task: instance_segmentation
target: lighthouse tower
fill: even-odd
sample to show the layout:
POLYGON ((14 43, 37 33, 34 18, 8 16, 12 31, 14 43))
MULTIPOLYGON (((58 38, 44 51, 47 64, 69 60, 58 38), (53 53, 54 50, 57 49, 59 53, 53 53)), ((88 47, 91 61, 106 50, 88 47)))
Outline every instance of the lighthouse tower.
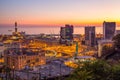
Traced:
POLYGON ((17 22, 15 22, 15 33, 17 33, 17 22))

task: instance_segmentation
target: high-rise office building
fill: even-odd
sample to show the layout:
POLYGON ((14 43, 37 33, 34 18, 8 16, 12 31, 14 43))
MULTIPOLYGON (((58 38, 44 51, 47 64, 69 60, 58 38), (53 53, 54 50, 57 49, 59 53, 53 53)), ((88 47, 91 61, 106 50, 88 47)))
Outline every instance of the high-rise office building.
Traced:
POLYGON ((85 44, 89 46, 94 47, 96 43, 95 34, 95 26, 86 26, 85 29, 85 44))
POLYGON ((65 43, 66 35, 65 27, 61 27, 60 32, 60 43, 65 43))
POLYGON ((67 44, 68 42, 68 44, 72 42, 73 40, 73 26, 71 25, 65 25, 65 27, 61 27, 60 34, 60 43, 67 44))
POLYGON ((115 33, 116 23, 114 22, 105 22, 104 20, 103 25, 103 35, 104 39, 112 39, 115 33))
POLYGON ((69 40, 73 40, 73 26, 71 25, 65 25, 66 35, 66 39, 69 40))

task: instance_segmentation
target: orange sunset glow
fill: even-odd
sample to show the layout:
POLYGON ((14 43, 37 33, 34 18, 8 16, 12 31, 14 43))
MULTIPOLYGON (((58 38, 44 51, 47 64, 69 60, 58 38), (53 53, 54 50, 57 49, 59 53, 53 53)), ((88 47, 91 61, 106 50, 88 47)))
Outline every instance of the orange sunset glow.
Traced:
POLYGON ((21 1, 16 1, 12 0, 8 2, 6 1, 0 1, 0 12, 1 10, 0 19, 0 24, 11 24, 15 21, 17 21, 21 24, 38 25, 44 25, 48 26, 50 25, 55 26, 53 25, 58 26, 66 24, 72 24, 76 26, 83 26, 90 25, 101 26, 103 21, 113 21, 117 22, 118 26, 120 24, 119 13, 120 15, 119 5, 120 1, 118 0, 112 1, 114 0, 89 0, 78 0, 72 1, 74 0, 69 0, 63 1, 65 0, 58 1, 54 0, 50 1, 43 1, 39 0, 33 1, 32 0, 28 1, 29 0, 21 1))

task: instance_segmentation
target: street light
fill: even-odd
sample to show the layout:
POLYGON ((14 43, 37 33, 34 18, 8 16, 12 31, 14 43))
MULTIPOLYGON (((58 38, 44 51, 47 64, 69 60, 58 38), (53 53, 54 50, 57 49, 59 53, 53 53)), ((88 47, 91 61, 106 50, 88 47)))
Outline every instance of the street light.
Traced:
POLYGON ((39 55, 40 54, 40 63, 39 74, 39 80, 41 80, 41 71, 40 73, 41 69, 41 54, 39 53, 40 52, 40 50, 41 49, 37 48, 38 49, 38 53, 39 55))
POLYGON ((39 73, 39 80, 41 80, 41 74, 40 69, 41 71, 41 66, 40 64, 39 73))
POLYGON ((61 71, 61 62, 60 64, 60 80, 61 80, 62 76, 61 71))
POLYGON ((51 76, 51 61, 49 61, 50 65, 49 66, 49 76, 51 76))
POLYGON ((13 65, 12 69, 13 67, 13 80, 14 80, 14 69, 15 67, 13 65))
POLYGON ((27 80, 29 80, 29 66, 27 65, 26 64, 25 69, 27 72, 27 80))
POLYGON ((44 78, 44 80, 47 80, 46 72, 42 74, 45 75, 44 78))

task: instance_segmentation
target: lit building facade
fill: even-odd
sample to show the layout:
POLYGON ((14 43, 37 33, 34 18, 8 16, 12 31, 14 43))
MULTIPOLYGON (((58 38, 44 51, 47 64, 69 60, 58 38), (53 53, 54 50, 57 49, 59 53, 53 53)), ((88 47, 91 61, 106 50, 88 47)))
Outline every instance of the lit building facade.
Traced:
POLYGON ((2 42, 0 42, 0 57, 4 56, 4 52, 5 48, 2 42))
MULTIPOLYGON (((103 55, 102 50, 103 52, 103 48, 106 44, 106 46, 112 46, 113 45, 113 41, 111 40, 99 40, 98 43, 98 57, 101 57, 103 55)), ((107 54, 107 53, 106 52, 106 54, 107 54)))
POLYGON ((115 36, 116 35, 120 34, 120 30, 116 30, 115 32, 115 36))
POLYGON ((85 29, 85 44, 89 46, 94 47, 96 45, 95 32, 95 26, 86 26, 85 29))
POLYGON ((60 43, 65 43, 66 35, 66 31, 65 27, 61 27, 60 32, 60 43))
POLYGON ((60 34, 60 43, 65 44, 69 44, 70 42, 70 45, 73 41, 73 26, 71 25, 65 25, 65 27, 61 27, 60 34))
POLYGON ((103 35, 104 39, 112 39, 115 33, 116 25, 116 23, 114 22, 105 22, 104 20, 103 25, 103 35))
POLYGON ((26 66, 28 66, 32 68, 34 66, 36 66, 46 64, 46 62, 45 53, 43 52, 33 52, 27 49, 20 49, 14 48, 16 49, 7 49, 5 52, 5 56, 4 60, 5 58, 5 63, 7 66, 8 67, 12 69, 14 66, 15 70, 18 70, 25 69, 26 66))
POLYGON ((4 63, 4 50, 5 48, 2 42, 0 42, 0 63, 4 63))

